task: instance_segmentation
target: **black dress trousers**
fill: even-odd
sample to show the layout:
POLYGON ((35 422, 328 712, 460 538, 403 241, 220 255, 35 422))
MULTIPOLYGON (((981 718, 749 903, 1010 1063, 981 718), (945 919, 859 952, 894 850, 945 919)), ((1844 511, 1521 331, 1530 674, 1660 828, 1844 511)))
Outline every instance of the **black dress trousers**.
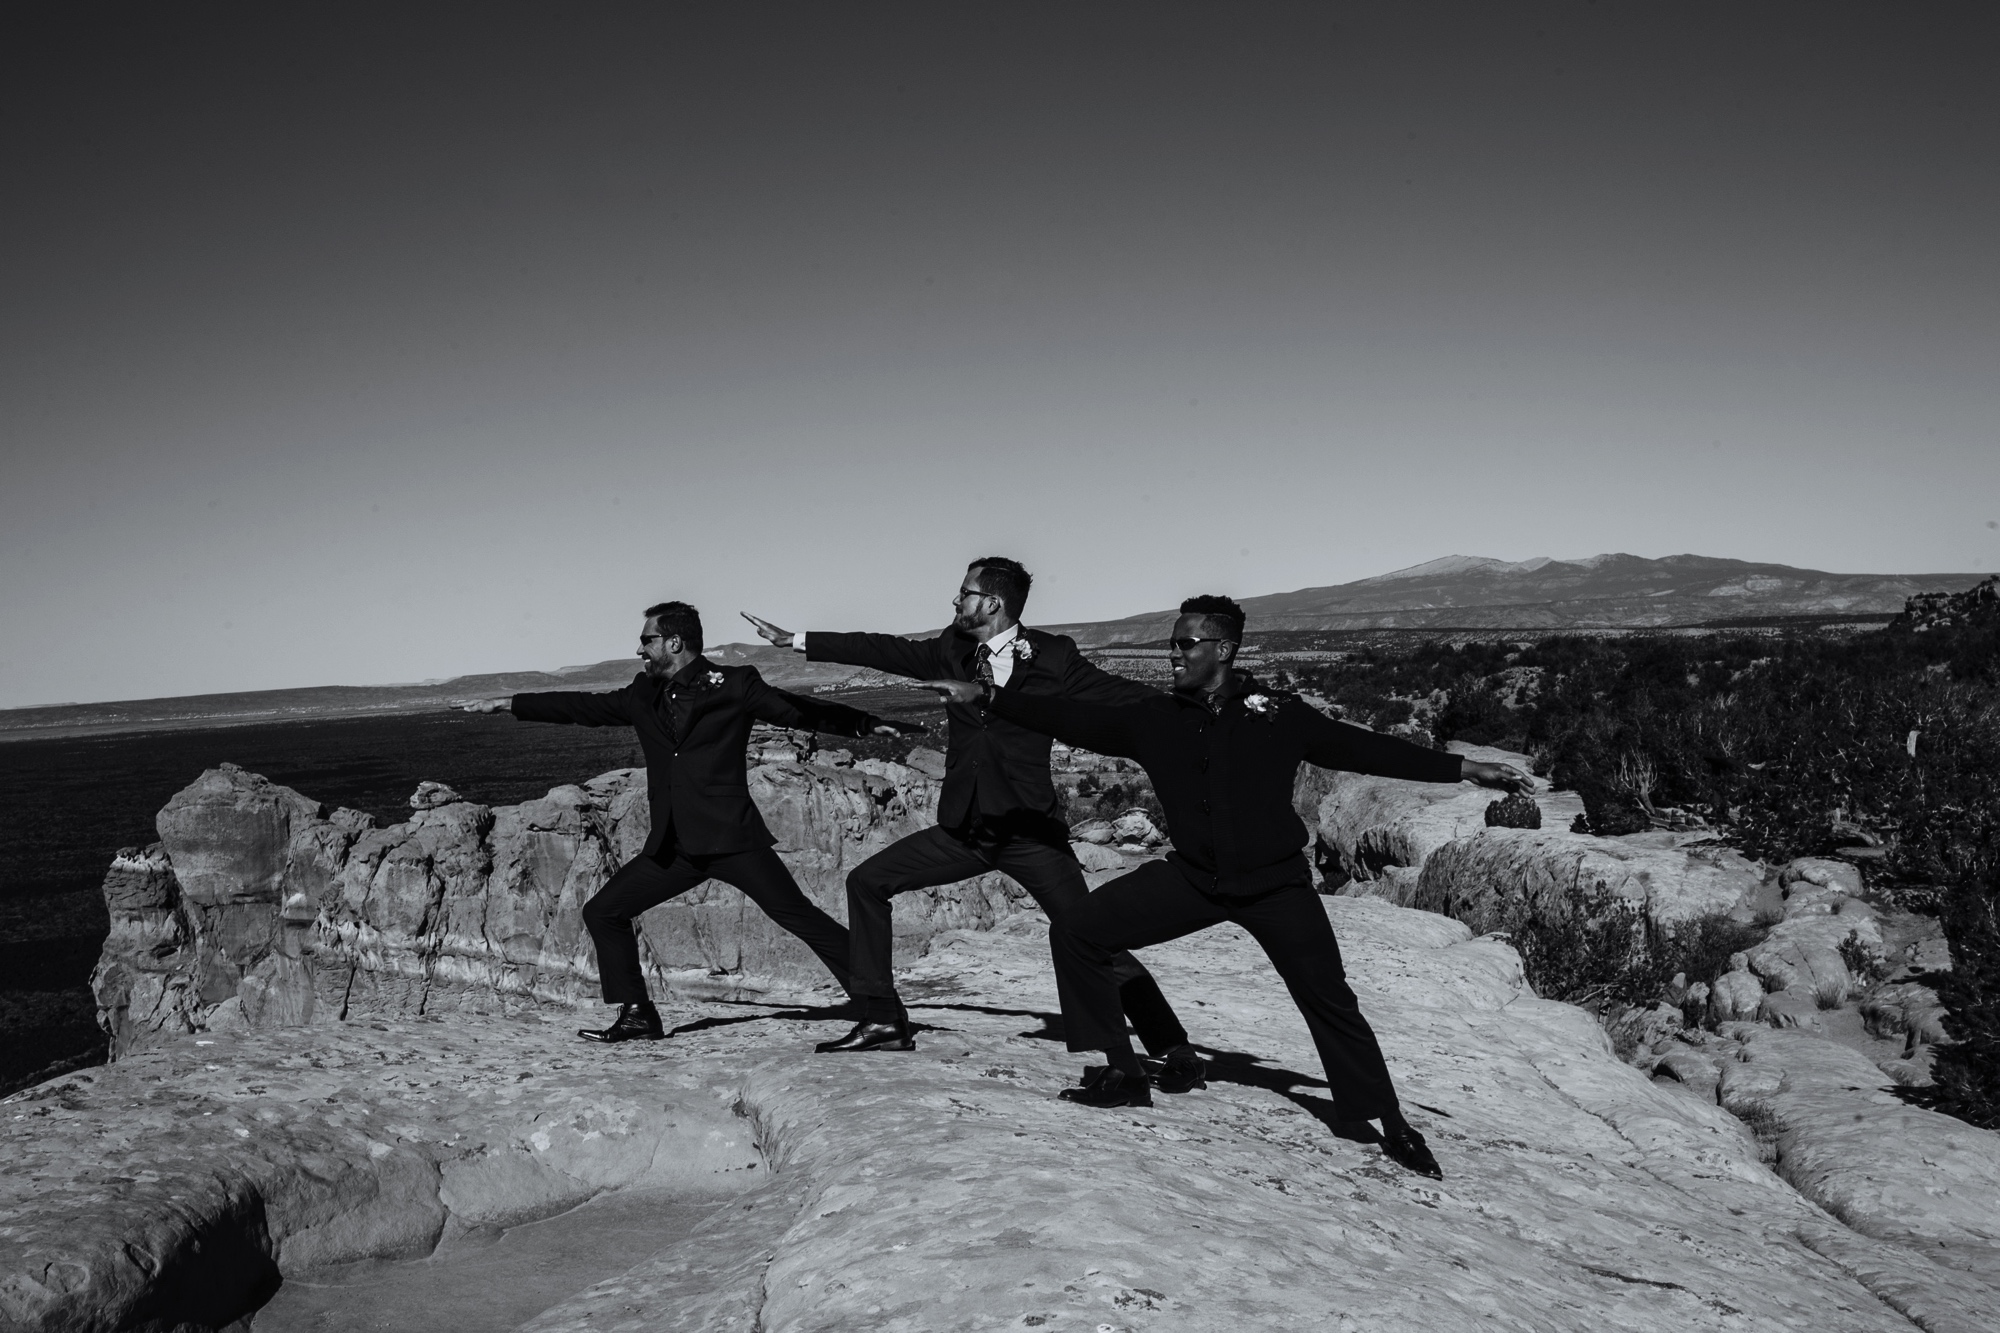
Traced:
MULTIPOLYGON (((847 880, 853 994, 862 1000, 869 1021, 886 1022, 907 1018, 893 982, 891 898, 906 891, 954 883, 993 871, 1004 873, 1023 886, 1041 907, 1054 927, 1092 897, 1078 862, 1068 849, 1022 835, 959 833, 934 826, 899 840, 852 871, 847 880)), ((1127 1017, 1150 1053, 1159 1057, 1189 1038, 1150 972, 1128 952, 1115 952, 1106 960, 1113 987, 1110 1015, 1122 1035, 1127 1017)), ((1069 994, 1060 979, 1064 960, 1056 958, 1059 995, 1069 994)))
POLYGON ((1172 862, 1151 862, 1098 888, 1051 936, 1068 1029, 1068 1045, 1073 1051, 1126 1049, 1124 1026, 1119 1017, 1119 990, 1110 963, 1119 951, 1165 942, 1227 921, 1242 926, 1263 948, 1305 1019, 1324 1068, 1339 1119, 1371 1120, 1397 1108, 1398 1100, 1379 1044, 1346 980, 1337 942, 1318 894, 1304 881, 1248 897, 1212 895, 1199 890, 1172 862))
POLYGON ((648 1000, 633 923, 640 913, 689 891, 709 879, 720 880, 744 892, 775 923, 808 944, 850 996, 854 993, 849 983, 849 938, 847 930, 806 896, 776 853, 768 848, 694 857, 669 846, 654 856, 642 855, 625 864, 584 907, 581 914, 595 944, 605 1002, 628 1003, 648 1000))

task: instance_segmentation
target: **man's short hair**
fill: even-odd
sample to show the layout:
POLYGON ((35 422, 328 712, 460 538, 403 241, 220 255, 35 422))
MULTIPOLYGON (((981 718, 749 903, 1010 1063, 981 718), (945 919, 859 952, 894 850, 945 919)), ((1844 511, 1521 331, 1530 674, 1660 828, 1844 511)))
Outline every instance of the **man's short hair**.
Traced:
POLYGON ((646 617, 655 623, 657 631, 664 637, 680 636, 686 649, 699 655, 704 647, 702 624, 697 609, 683 601, 668 601, 648 607, 645 612, 646 617))
POLYGON ((1245 625, 1245 613, 1239 604, 1227 596, 1213 595, 1201 595, 1184 599, 1179 609, 1181 615, 1196 615, 1205 619, 1216 633, 1226 639, 1241 643, 1245 625))
POLYGON ((991 556, 969 561, 968 570, 975 567, 981 570, 977 585, 978 591, 999 597, 1008 615, 1016 620, 1020 618, 1032 584, 1032 576, 1019 562, 1005 557, 991 556))

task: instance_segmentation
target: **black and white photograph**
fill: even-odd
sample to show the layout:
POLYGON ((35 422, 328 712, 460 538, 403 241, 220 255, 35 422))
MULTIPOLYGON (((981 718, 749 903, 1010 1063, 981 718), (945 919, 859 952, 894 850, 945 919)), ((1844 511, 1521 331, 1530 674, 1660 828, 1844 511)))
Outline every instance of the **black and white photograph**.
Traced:
POLYGON ((1978 4, 1473 0, 290 4, 121 2, 17 7, 0 28, 0 1333, 1766 1333, 1994 1333, 2000 1300, 2000 14, 1978 4))

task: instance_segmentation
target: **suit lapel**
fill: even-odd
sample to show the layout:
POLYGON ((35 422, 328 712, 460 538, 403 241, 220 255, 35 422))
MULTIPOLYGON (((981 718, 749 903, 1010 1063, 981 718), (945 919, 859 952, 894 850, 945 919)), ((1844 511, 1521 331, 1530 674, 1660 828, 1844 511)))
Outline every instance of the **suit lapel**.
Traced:
POLYGON ((1014 643, 1029 642, 1035 656, 1025 661, 1015 654, 1008 681, 1000 687, 1001 692, 1011 692, 1018 689, 1028 674, 1041 661, 1041 646, 1032 644, 1028 638, 1028 631, 1024 628, 1017 632, 1016 639, 1009 643, 1007 651, 1012 652, 1014 643))
POLYGON ((702 715, 718 701, 728 687, 726 675, 723 683, 711 686, 706 682, 706 676, 715 672, 713 665, 702 659, 699 664, 700 669, 690 684, 687 730, 691 733, 702 715))
POLYGON ((969 640, 959 640, 953 647, 950 659, 956 669, 956 679, 967 681, 976 680, 974 665, 978 644, 969 640))

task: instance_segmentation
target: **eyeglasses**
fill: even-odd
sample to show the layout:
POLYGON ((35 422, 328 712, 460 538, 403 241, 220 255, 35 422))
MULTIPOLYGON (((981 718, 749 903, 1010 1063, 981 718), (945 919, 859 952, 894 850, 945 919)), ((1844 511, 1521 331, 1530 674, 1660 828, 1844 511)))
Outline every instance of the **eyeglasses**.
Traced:
POLYGON ((955 603, 962 602, 969 597, 983 597, 992 595, 983 592, 977 589, 970 589, 962 587, 955 598, 955 603))
POLYGON ((663 636, 656 634, 642 634, 639 640, 642 646, 661 640, 663 636))
POLYGON ((1219 636, 1210 636, 1206 637, 1189 637, 1169 638, 1169 646, 1179 650, 1184 653, 1192 651, 1195 646, 1204 642, 1220 642, 1229 641, 1219 636))

